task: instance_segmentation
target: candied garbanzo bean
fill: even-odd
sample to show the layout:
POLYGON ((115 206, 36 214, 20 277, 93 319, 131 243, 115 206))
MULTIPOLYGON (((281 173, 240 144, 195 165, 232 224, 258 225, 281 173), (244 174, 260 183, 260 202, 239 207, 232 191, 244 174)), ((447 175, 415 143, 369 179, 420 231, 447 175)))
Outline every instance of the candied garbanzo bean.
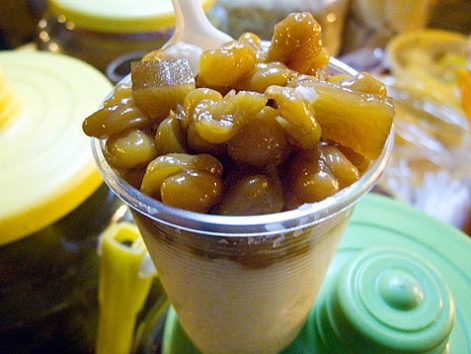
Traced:
POLYGON ((361 174, 367 170, 370 166, 372 161, 364 156, 347 147, 340 145, 336 144, 332 146, 336 146, 347 158, 350 162, 352 162, 359 172, 361 174))
POLYGON ((253 92, 243 91, 236 92, 231 90, 220 102, 216 102, 209 100, 203 100, 194 107, 192 119, 195 125, 196 132, 205 140, 211 143, 223 143, 227 142, 236 135, 240 128, 252 117, 265 107, 268 100, 264 95, 253 92))
POLYGON ((112 106, 114 105, 121 104, 125 104, 131 101, 132 99, 132 84, 129 82, 123 82, 117 84, 114 89, 111 97, 107 99, 104 103, 104 107, 112 106))
POLYGON ((318 145, 320 141, 322 131, 320 126, 315 117, 315 112, 312 108, 311 104, 300 94, 294 88, 275 86, 270 86, 266 91, 266 96, 275 101, 277 109, 280 114, 277 118, 278 122, 287 132, 290 137, 290 141, 295 145, 304 149, 310 149, 318 145))
POLYGON ((185 169, 166 178, 162 183, 160 192, 162 203, 178 208, 189 210, 196 212, 205 213, 209 211, 212 207, 218 204, 222 196, 223 187, 223 183, 221 179, 215 175, 204 170, 199 170, 185 169))
POLYGON ((225 215, 256 215, 274 213, 280 212, 283 207, 283 191, 279 181, 274 180, 265 175, 258 174, 245 177, 229 188, 223 199, 219 205, 217 210, 218 214, 225 215))
POLYGON ((370 73, 362 72, 353 77, 348 77, 341 79, 343 80, 336 81, 335 85, 336 85, 353 90, 369 94, 375 94, 383 97, 387 97, 387 90, 385 85, 381 82, 377 80, 370 73))
POLYGON ((170 153, 186 153, 188 149, 185 136, 182 125, 182 121, 178 119, 174 112, 170 112, 169 116, 160 123, 156 132, 155 137, 155 147, 158 155, 164 155, 170 153))
POLYGON ((252 45, 244 41, 233 41, 224 45, 219 49, 212 50, 203 52, 200 61, 200 71, 198 77, 198 85, 213 88, 229 88, 235 86, 238 81, 253 68, 256 62, 256 50, 252 45))
POLYGON ((151 119, 140 111, 133 103, 132 100, 126 100, 113 105, 107 105, 90 116, 86 118, 82 126, 84 132, 88 135, 103 139, 120 134, 130 129, 144 129, 151 125, 152 123, 151 119))
POLYGON ((213 156, 206 154, 200 154, 194 155, 173 153, 171 154, 162 155, 151 161, 148 165, 140 188, 143 193, 156 198, 161 199, 160 193, 160 189, 165 179, 184 170, 205 171, 219 178, 222 176, 223 168, 222 164, 213 156))
POLYGON ((304 150, 296 156, 289 166, 288 172, 290 184, 290 189, 295 195, 298 201, 302 203, 310 203, 320 201, 334 194, 341 188, 338 180, 333 173, 328 167, 322 157, 320 146, 313 149, 309 150, 304 150))
POLYGON ((137 129, 135 130, 130 130, 121 135, 116 135, 109 138, 106 143, 106 147, 107 157, 113 165, 119 168, 131 168, 145 165, 158 156, 153 137, 143 131, 137 129))
POLYGON ((343 188, 350 185, 356 181, 359 177, 359 172, 355 165, 350 161, 348 159, 339 149, 334 146, 327 145, 320 147, 321 153, 322 158, 326 165, 336 178, 339 182, 339 187, 343 188))
POLYGON ((202 138, 199 134, 196 129, 196 125, 193 121, 189 126, 187 130, 187 143, 191 150, 195 153, 208 153, 217 156, 225 156, 227 149, 227 143, 215 143, 209 142, 202 138))
MULTIPOLYGON (((183 104, 185 111, 187 117, 192 117, 194 113, 195 107, 203 101, 209 100, 215 103, 222 101, 224 97, 220 92, 212 89, 206 88, 197 88, 187 94, 184 100, 183 104)), ((210 104, 208 101, 206 104, 210 104)), ((188 121, 191 122, 191 120, 188 121)))
POLYGON ((253 91, 261 93, 264 93, 267 88, 272 85, 285 86, 289 80, 297 76, 298 74, 290 69, 285 64, 278 62, 271 62, 267 63, 257 63, 254 68, 237 84, 245 90, 253 91))
POLYGON ((266 166, 272 164, 277 165, 286 158, 290 150, 286 132, 276 120, 278 114, 277 110, 271 107, 265 107, 244 125, 228 143, 228 155, 235 161, 244 163, 255 166, 266 166))
POLYGON ((268 61, 282 62, 292 69, 302 74, 306 73, 312 69, 316 64, 325 62, 322 60, 318 60, 317 56, 322 53, 321 27, 319 23, 314 19, 311 13, 306 12, 302 13, 294 13, 289 15, 275 26, 273 38, 268 53, 268 61))
POLYGON ((319 202, 355 182, 382 150, 391 127, 394 109, 383 84, 365 72, 353 77, 339 76, 325 78, 330 55, 322 45, 320 27, 308 12, 290 15, 278 24, 271 42, 265 46, 255 34, 245 33, 238 40, 230 41, 218 49, 201 52, 192 48, 197 57, 178 58, 178 47, 188 54, 183 44, 146 55, 142 61, 132 65, 131 82, 120 83, 101 109, 86 119, 83 126, 85 134, 106 140, 105 154, 111 166, 134 187, 167 205, 196 212, 229 215, 250 215, 274 213, 295 208, 304 203, 319 202))

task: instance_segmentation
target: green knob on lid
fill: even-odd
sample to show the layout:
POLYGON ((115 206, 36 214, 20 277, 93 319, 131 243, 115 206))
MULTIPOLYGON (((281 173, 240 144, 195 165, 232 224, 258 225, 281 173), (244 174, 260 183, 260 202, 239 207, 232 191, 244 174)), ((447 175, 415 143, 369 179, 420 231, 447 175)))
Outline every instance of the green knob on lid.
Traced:
POLYGON ((348 348, 349 352, 390 353, 441 353, 445 350, 455 317, 455 309, 450 290, 434 267, 416 254, 404 250, 387 248, 372 248, 358 254, 339 274, 337 281, 332 283, 322 306, 317 310, 321 336, 326 347, 341 351, 348 348))
POLYGON ((423 299, 424 295, 420 282, 412 275, 409 272, 399 269, 385 271, 381 276, 378 282, 378 292, 382 299, 390 306, 398 310, 406 311, 410 311, 419 306, 423 299))

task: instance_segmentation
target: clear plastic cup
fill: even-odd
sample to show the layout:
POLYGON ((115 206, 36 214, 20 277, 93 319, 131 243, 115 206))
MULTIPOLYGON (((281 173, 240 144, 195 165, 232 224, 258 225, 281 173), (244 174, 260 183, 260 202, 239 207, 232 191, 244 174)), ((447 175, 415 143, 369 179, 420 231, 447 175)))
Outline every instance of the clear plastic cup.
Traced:
MULTIPOLYGON (((304 205, 295 210, 260 216, 223 216, 196 213, 169 207, 145 195, 131 186, 110 167, 103 152, 104 142, 92 138, 93 151, 99 168, 106 183, 130 208, 158 272, 164 288, 183 328, 198 349, 205 353, 277 353, 289 345, 300 331, 312 306, 357 201, 374 187, 386 165, 393 146, 393 133, 391 132, 381 155, 357 182, 321 202, 304 205)), ((330 70, 339 73, 352 73, 333 59, 330 70)))

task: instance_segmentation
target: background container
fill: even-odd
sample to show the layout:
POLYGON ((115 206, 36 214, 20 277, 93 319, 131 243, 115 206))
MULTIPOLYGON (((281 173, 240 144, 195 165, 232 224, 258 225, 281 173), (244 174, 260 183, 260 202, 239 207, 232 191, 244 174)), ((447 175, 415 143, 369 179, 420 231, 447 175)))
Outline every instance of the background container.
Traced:
POLYGON ((311 12, 314 17, 320 24, 322 28, 323 42, 323 46, 328 49, 331 55, 337 55, 340 49, 342 42, 344 22, 348 9, 349 0, 316 0, 312 1, 302 0, 287 1, 267 0, 258 1, 250 0, 218 0, 217 4, 212 11, 220 19, 220 24, 227 33, 237 39, 243 32, 252 32, 258 35, 262 40, 270 40, 272 36, 274 26, 292 12, 311 12))
MULTIPOLYGON (((48 7, 43 19, 39 22, 36 42, 39 49, 52 52, 66 54, 80 59, 94 66, 106 74, 112 81, 117 82, 129 72, 129 61, 138 60, 146 53, 152 50, 160 48, 170 37, 174 31, 175 21, 173 8, 171 0, 106 1, 84 0, 80 1, 70 0, 48 0, 48 7)), ((203 6, 206 10, 211 6, 214 0, 201 0, 203 6)))

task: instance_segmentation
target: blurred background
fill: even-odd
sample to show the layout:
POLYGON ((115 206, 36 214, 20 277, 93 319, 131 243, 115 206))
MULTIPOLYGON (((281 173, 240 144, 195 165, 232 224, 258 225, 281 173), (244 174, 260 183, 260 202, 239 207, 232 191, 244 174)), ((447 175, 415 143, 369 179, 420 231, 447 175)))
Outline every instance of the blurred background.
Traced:
MULTIPOLYGON (((42 16, 47 8, 47 0, 4 0, 0 2, 0 49, 13 49, 33 41, 37 30, 37 25, 42 16)), ((467 0, 438 0, 433 2, 433 9, 430 17, 423 16, 424 25, 434 28, 439 28, 463 33, 469 35, 471 32, 471 2, 467 0)), ((233 1, 223 0, 218 0, 221 5, 233 11, 243 11, 248 12, 247 7, 251 7, 253 11, 257 6, 267 8, 269 5, 272 9, 279 5, 275 5, 276 1, 243 1, 237 0, 233 1), (265 3, 274 3, 267 5, 265 3)), ((301 8, 318 3, 343 3, 348 3, 348 1, 291 1, 289 6, 301 8)), ((252 24, 252 26, 264 27, 266 31, 270 31, 270 27, 259 22, 258 24, 252 24)), ((412 3, 415 1, 394 1, 404 6, 408 3, 412 3)), ((346 18, 355 15, 355 9, 350 9, 350 14, 346 14, 346 18)), ((250 21, 246 20, 245 26, 250 21)), ((237 29, 232 28, 234 33, 237 29)), ((352 0, 351 3, 357 2, 352 0)), ((348 43, 344 44, 348 47, 348 43)))

